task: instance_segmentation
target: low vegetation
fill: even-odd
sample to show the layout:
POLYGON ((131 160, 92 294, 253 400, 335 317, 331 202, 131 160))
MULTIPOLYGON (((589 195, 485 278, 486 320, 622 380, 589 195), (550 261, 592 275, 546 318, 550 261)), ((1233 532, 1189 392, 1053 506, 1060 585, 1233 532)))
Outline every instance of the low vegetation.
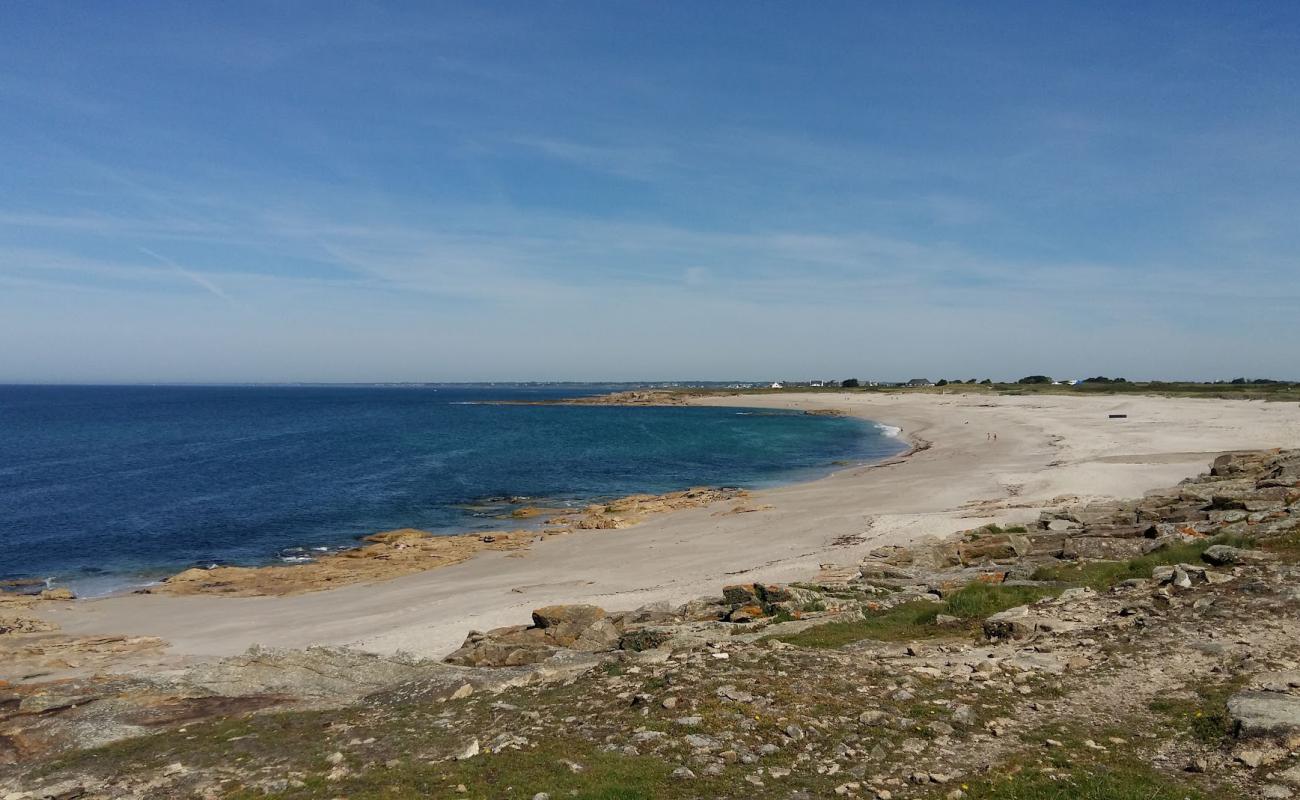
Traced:
POLYGON ((1167 695, 1155 698, 1149 704, 1149 708, 1167 719, 1177 732, 1187 734, 1206 745, 1217 746, 1228 738, 1233 730, 1227 704, 1228 697, 1242 687, 1243 681, 1238 677, 1224 682, 1201 685, 1186 696, 1167 695))
POLYGON ((862 620, 836 622, 818 626, 795 634, 773 637, 789 644, 805 647, 832 648, 863 640, 872 640, 893 642, 970 635, 982 619, 1004 610, 1029 603, 1057 593, 1055 589, 1041 587, 992 585, 975 583, 953 593, 940 602, 917 601, 896 606, 885 611, 864 613, 862 620), (955 622, 939 624, 941 615, 957 618, 955 622))
POLYGON ((1203 552, 1212 545, 1223 544, 1239 547, 1253 546, 1251 541, 1237 537, 1212 537, 1202 541, 1165 547, 1143 556, 1125 561, 1102 561, 1063 566, 1040 567, 1032 575, 1033 580, 1061 582, 1103 591, 1126 580, 1149 578, 1154 567, 1184 563, 1199 563, 1203 552))
POLYGON ((1104 766, 1075 767, 1063 773, 1031 769, 1003 775, 968 785, 965 796, 970 800, 1205 800, 1206 796, 1183 783, 1143 766, 1109 764, 1104 766))

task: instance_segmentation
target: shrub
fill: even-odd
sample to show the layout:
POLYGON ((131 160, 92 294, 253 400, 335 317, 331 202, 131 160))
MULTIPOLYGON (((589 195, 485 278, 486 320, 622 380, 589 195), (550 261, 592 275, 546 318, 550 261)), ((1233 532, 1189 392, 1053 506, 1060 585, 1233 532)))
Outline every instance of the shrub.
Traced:
POLYGON ((1032 375, 1019 379, 1018 384, 1051 384, 1053 381, 1051 377, 1043 375, 1032 375))

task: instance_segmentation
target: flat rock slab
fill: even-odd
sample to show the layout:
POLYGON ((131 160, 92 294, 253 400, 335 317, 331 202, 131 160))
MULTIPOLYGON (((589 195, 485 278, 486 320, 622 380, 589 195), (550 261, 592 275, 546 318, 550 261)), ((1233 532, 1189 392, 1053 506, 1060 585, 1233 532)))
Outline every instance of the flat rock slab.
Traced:
POLYGON ((1228 701, 1229 714, 1238 734, 1242 736, 1262 736, 1300 731, 1300 697, 1276 692, 1258 691, 1245 691, 1232 695, 1228 701))

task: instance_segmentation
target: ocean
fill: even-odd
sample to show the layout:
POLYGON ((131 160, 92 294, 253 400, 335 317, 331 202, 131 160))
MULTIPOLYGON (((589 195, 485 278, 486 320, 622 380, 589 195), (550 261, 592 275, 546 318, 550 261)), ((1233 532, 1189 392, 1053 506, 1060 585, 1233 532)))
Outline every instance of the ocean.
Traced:
POLYGON ((142 584, 194 565, 289 563, 332 548, 347 547, 366 534, 407 526, 442 533, 518 528, 521 523, 501 518, 520 505, 572 507, 640 492, 659 493, 698 485, 760 487, 817 477, 845 464, 881 460, 905 449, 890 429, 852 418, 726 408, 589 406, 509 404, 598 393, 603 387, 314 387, 218 386, 116 387, 0 386, 0 581, 37 577, 91 596, 142 584))

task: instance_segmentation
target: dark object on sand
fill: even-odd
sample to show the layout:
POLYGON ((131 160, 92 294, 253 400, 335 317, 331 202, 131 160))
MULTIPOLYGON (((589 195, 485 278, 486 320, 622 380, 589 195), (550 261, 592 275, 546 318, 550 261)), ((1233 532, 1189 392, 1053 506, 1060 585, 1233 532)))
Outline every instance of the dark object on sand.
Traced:
POLYGON ((1126 414, 1110 414, 1109 417, 1111 419, 1126 419, 1128 415, 1126 414))

